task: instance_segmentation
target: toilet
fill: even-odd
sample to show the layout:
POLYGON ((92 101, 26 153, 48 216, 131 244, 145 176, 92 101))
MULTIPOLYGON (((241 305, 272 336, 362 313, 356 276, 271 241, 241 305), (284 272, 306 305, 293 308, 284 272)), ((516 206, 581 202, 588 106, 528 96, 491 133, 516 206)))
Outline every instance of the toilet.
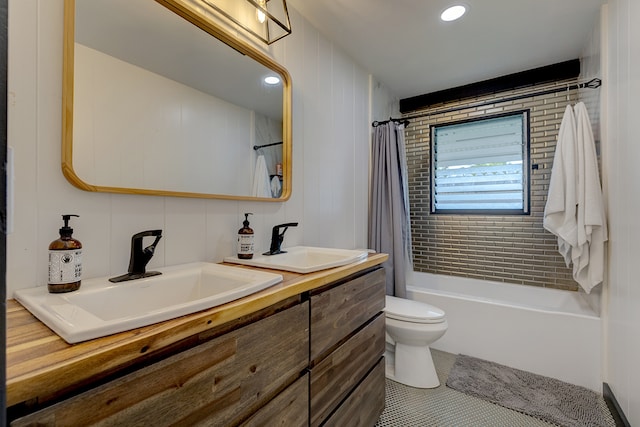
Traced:
POLYGON ((386 296, 385 318, 386 316, 386 349, 385 353, 386 365, 386 377, 399 383, 418 388, 434 388, 440 385, 431 354, 429 346, 446 332, 448 326, 444 311, 434 306, 422 302, 390 296, 386 296))

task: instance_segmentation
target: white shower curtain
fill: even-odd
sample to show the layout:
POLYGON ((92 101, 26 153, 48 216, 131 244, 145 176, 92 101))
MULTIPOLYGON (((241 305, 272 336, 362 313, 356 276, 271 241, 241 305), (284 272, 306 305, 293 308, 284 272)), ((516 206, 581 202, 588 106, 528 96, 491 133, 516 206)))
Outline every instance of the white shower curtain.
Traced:
POLYGON ((369 217, 369 247, 379 252, 389 254, 389 259, 383 265, 386 270, 386 294, 401 297, 406 297, 406 279, 408 271, 412 268, 411 236, 409 214, 406 158, 404 136, 404 125, 391 121, 375 127, 372 149, 371 203, 369 217))
POLYGON ((263 197, 268 198, 272 197, 271 188, 271 184, 268 170, 266 164, 264 155, 259 155, 256 160, 256 164, 254 172, 254 176, 252 190, 252 195, 256 197, 263 197))

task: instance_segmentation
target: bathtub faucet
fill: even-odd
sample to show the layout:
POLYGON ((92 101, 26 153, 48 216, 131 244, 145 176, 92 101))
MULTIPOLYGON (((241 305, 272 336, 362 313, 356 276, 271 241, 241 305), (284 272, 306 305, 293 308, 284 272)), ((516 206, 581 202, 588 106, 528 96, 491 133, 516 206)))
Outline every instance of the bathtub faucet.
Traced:
POLYGON ((284 235, 288 227, 294 227, 298 225, 296 221, 295 223, 287 223, 274 226, 272 230, 272 235, 270 249, 268 252, 263 253, 263 255, 274 255, 287 252, 281 250, 281 246, 284 238, 284 235), (284 228, 281 233, 280 230, 281 228, 284 228))

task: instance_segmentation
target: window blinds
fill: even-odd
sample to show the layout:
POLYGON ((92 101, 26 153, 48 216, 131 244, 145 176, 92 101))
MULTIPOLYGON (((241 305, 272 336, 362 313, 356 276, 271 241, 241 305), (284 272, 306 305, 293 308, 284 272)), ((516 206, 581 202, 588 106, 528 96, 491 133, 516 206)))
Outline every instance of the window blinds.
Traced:
POLYGON ((527 188, 528 157, 527 112, 520 112, 517 114, 448 125, 436 126, 432 128, 432 212, 493 211, 508 211, 516 213, 526 213, 528 209, 527 188))

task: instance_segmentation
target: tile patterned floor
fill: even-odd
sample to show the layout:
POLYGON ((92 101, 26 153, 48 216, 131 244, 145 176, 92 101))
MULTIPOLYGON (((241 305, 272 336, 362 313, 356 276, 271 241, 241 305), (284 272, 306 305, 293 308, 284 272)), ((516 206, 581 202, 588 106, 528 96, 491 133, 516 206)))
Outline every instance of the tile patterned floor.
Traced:
MULTIPOLYGON (((408 387, 390 380, 386 380, 386 407, 376 426, 381 427, 411 427, 415 426, 426 427, 546 427, 554 425, 546 422, 459 392, 449 388, 445 384, 449 372, 455 361, 455 355, 435 350, 431 351, 441 384, 437 389, 419 389, 408 387)), ((605 413, 609 422, 605 427, 615 427, 615 423, 602 399, 602 409, 605 413)))

